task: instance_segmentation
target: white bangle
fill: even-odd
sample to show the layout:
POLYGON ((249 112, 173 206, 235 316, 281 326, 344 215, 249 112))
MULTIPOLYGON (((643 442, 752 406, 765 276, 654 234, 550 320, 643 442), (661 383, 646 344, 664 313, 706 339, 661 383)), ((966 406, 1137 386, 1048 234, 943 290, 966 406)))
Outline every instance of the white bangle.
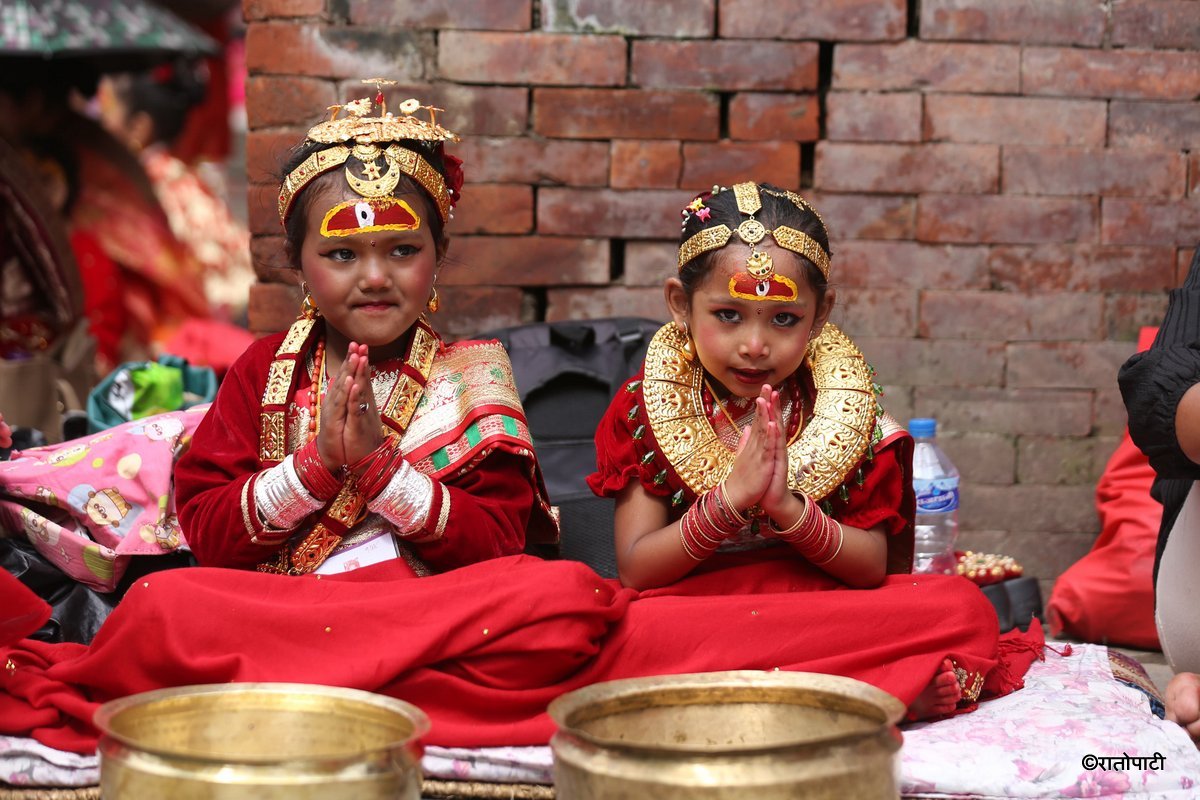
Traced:
POLYGON ((310 514, 322 507, 322 502, 311 495, 300 480, 294 466, 294 456, 289 454, 283 461, 260 474, 254 485, 255 501, 259 515, 266 524, 279 530, 291 530, 310 514))
POLYGON ((406 461, 402 460, 393 477, 373 500, 368 501, 368 509, 381 516, 394 526, 399 536, 409 536, 421 530, 426 524, 432 504, 433 482, 428 476, 416 470, 406 461))

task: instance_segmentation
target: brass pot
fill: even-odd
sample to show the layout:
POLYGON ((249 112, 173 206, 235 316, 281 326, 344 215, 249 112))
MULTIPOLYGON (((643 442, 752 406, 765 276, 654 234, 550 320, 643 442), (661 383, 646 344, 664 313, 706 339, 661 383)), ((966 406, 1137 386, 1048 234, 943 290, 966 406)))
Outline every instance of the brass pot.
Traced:
POLYGON ((101 796, 106 800, 145 800, 152 797, 179 800, 232 800, 243 797, 258 800, 371 800, 420 798, 420 737, 429 730, 429 720, 421 710, 402 701, 364 691, 315 685, 278 683, 248 683, 187 686, 148 692, 102 704, 93 720, 102 733, 99 744, 101 796))
POLYGON ((854 679, 820 674, 773 671, 732 671, 633 679, 596 684, 559 697, 548 708, 559 729, 551 740, 555 764, 555 787, 559 800, 586 800, 714 798, 869 800, 898 798, 896 754, 903 740, 896 725, 906 709, 894 696, 854 679))

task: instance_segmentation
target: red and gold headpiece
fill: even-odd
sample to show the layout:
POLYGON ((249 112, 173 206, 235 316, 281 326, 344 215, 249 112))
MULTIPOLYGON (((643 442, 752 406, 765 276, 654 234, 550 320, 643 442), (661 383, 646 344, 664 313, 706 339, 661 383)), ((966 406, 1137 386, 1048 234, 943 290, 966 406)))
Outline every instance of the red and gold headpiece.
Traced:
MULTIPOLYGON (((746 267, 748 276, 759 283, 752 295, 745 291, 746 286, 734 286, 736 275, 730 286, 731 295, 737 291, 751 299, 783 299, 788 293, 786 286, 790 285, 791 300, 795 298, 795 285, 781 276, 775 277, 773 262, 769 254, 756 249, 756 245, 769 235, 782 247, 800 255, 811 261, 828 281, 830 271, 830 257, 817 241, 803 231, 781 225, 769 231, 754 216, 762 207, 760 188, 755 182, 734 184, 733 189, 739 211, 747 217, 736 229, 739 238, 751 248, 746 267)), ((686 240, 680 248, 678 256, 679 269, 703 253, 723 247, 729 243, 735 231, 722 224, 701 230, 686 240)), ((814 208, 798 194, 789 191, 781 192, 762 187, 763 192, 788 199, 801 210, 811 211, 824 228, 824 222, 814 208)), ((688 214, 694 214, 706 222, 711 214, 700 197, 684 210, 685 225, 688 214)), ((709 196, 728 190, 716 185, 709 196)))
POLYGON ((399 115, 388 112, 382 87, 396 82, 383 79, 367 79, 362 82, 378 87, 374 100, 368 97, 330 108, 331 118, 310 128, 307 134, 308 142, 334 145, 313 153, 284 179, 279 195, 278 209, 281 222, 285 223, 296 195, 314 178, 343 164, 346 181, 358 195, 370 199, 390 196, 403 174, 408 175, 424 188, 433 199, 443 224, 449 220, 452 208, 457 203, 462 184, 461 161, 448 154, 442 154, 448 178, 444 178, 418 151, 401 146, 400 141, 430 142, 439 147, 446 141, 460 141, 457 135, 437 124, 435 113, 444 109, 424 105, 410 98, 399 105, 399 115), (419 119, 414 113, 423 109, 429 113, 429 120, 419 119), (368 116, 375 106, 379 106, 379 117, 368 116))

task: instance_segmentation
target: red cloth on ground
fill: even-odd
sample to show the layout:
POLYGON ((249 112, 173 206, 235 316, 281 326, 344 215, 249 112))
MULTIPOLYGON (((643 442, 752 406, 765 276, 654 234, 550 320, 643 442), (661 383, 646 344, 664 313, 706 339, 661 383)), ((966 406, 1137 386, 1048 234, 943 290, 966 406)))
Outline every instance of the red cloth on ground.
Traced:
MULTIPOLYGON (((1155 650, 1160 648, 1154 616, 1153 570, 1156 545, 1163 511, 1161 504, 1149 495, 1156 474, 1147 459, 1126 432, 1099 479, 1096 492, 1096 505, 1101 523, 1101 532, 1088 554, 1067 569, 1056 581, 1047 605, 1047 620, 1053 636, 1067 635, 1089 642, 1122 645, 1155 650)), ((1158 328, 1143 328, 1139 339, 1138 352, 1148 349, 1158 328)))
MULTIPOLYGON (((986 673, 985 695, 1013 690, 1041 647, 1039 630, 997 643, 995 615, 989 625, 977 613, 988 603, 969 581, 941 576, 892 576, 881 589, 794 593, 813 578, 797 560, 762 561, 731 569, 720 584, 723 592, 736 583, 753 594, 711 595, 683 580, 673 595, 646 593, 640 598, 575 562, 547 562, 515 555, 420 579, 408 579, 402 563, 387 562, 334 577, 288 577, 235 570, 192 568, 152 574, 134 585, 90 646, 22 641, 0 649, 0 660, 15 666, 0 673, 0 732, 32 736, 52 748, 92 753, 98 735, 89 720, 100 703, 116 697, 169 686, 237 681, 294 681, 365 689, 405 699, 426 711, 434 722, 427 743, 451 746, 546 744, 555 727, 543 710, 559 694, 598 681, 637 676, 747 668, 808 670, 846 675, 868 681, 911 703, 947 656, 971 674, 986 673), (937 595, 918 587, 939 586, 937 595)), ((0 604, 28 603, 27 590, 15 581, 0 583, 0 604)))

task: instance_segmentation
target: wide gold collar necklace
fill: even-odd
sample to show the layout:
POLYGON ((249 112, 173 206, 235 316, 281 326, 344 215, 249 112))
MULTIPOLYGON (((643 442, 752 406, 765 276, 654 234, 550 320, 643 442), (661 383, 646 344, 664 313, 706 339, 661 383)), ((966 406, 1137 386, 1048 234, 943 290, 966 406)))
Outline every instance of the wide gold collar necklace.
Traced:
MULTIPOLYGON (((814 343, 808 363, 816 392, 812 418, 799 436, 788 446, 789 488, 820 501, 837 489, 858 466, 871 444, 875 429, 877 406, 871 370, 858 348, 835 326, 827 323, 814 343)), ((686 337, 671 322, 656 332, 647 351, 642 389, 646 413, 659 448, 685 484, 699 496, 726 478, 733 466, 734 452, 722 443, 703 407, 704 369, 685 354, 686 337)))

